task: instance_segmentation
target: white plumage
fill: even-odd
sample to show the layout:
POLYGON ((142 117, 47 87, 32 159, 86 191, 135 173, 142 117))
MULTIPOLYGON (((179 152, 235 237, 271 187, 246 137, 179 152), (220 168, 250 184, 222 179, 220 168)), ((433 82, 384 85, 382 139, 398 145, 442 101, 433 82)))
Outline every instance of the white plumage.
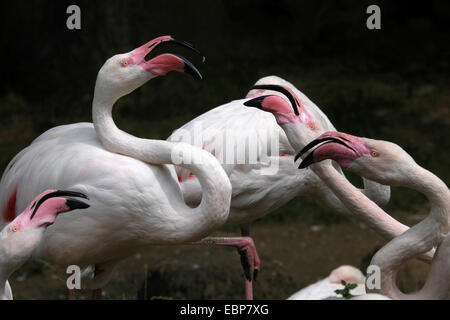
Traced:
MULTIPOLYGON (((298 170, 294 163, 294 156, 296 151, 289 141, 283 129, 279 126, 271 113, 244 106, 247 98, 233 101, 215 108, 197 117, 176 130, 167 140, 172 141, 182 141, 193 144, 210 152, 218 159, 229 176, 233 189, 229 223, 240 225, 245 225, 267 214, 286 203, 296 196, 308 196, 316 198, 329 207, 339 212, 349 213, 349 211, 326 185, 310 170, 298 170), (244 143, 248 161, 248 143, 245 142, 252 138, 256 141, 257 149, 257 158, 255 163, 238 163, 237 158, 233 158, 231 162, 226 159, 227 152, 237 154, 236 149, 244 143), (262 174, 261 168, 269 169, 271 165, 279 168, 272 174, 262 174), (273 150, 271 142, 272 138, 278 139, 277 148, 273 150)), ((301 101, 309 114, 322 128, 311 139, 323 132, 335 129, 325 114, 310 100, 289 82, 276 76, 270 76, 258 80, 256 84, 273 84, 280 85, 290 88, 301 101)), ((177 167, 177 174, 182 182, 181 186, 186 202, 192 205, 197 204, 201 198, 200 188, 197 179, 191 177, 188 170, 177 167)), ((386 204, 390 196, 390 188, 364 179, 365 188, 361 191, 380 205, 386 204)), ((287 99, 284 95, 276 91, 262 90, 261 94, 277 95, 287 99)), ((297 144, 304 147, 310 140, 305 137, 302 142, 297 138, 297 144)), ((256 90, 251 90, 246 97, 255 95, 256 90)), ((336 169, 342 174, 341 169, 335 164, 336 169)), ((298 131, 306 131, 297 127, 298 131)))
POLYGON ((333 270, 329 276, 310 285, 291 295, 287 300, 319 300, 335 298, 342 298, 342 295, 337 294, 335 291, 339 289, 345 289, 341 282, 343 279, 346 283, 357 284, 356 288, 350 291, 353 296, 365 294, 365 277, 361 271, 353 266, 343 265, 333 270))
POLYGON ((10 223, 0 230, 0 300, 13 300, 13 295, 8 278, 33 255, 36 249, 42 241, 45 229, 54 223, 59 213, 65 212, 77 209, 84 209, 89 207, 89 205, 71 197, 78 197, 87 198, 86 195, 70 191, 50 190, 46 190, 32 201, 23 212, 19 215, 10 223))
POLYGON ((155 39, 129 53, 114 56, 107 61, 99 72, 95 89, 93 105, 93 123, 80 123, 61 126, 48 130, 15 157, 4 172, 0 185, 0 208, 6 208, 9 199, 17 189, 16 212, 20 212, 38 191, 49 188, 69 189, 89 194, 91 207, 77 215, 62 216, 46 232, 38 253, 42 258, 63 265, 74 265, 85 266, 95 263, 102 272, 97 278, 98 282, 93 286, 98 288, 105 285, 116 262, 151 244, 171 244, 197 240, 205 236, 226 221, 229 211, 231 187, 228 177, 216 159, 207 152, 186 144, 178 144, 165 141, 140 139, 127 134, 116 127, 111 116, 112 106, 120 97, 129 93, 155 76, 173 70, 181 71, 180 64, 193 69, 182 57, 163 53, 147 62, 144 57, 160 43, 174 40, 168 36, 155 39), (172 154, 176 152, 183 155, 194 155, 201 160, 201 165, 183 160, 179 164, 194 172, 201 182, 204 198, 198 207, 192 208, 185 204, 173 166, 172 154))

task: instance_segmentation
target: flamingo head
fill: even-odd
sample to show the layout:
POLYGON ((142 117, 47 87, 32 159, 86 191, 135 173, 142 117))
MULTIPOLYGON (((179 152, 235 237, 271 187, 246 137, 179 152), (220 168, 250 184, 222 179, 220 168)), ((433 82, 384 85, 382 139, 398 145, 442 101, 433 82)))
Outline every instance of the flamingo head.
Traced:
POLYGON ((180 55, 169 53, 164 53, 150 59, 150 57, 153 51, 164 44, 172 43, 189 49, 200 55, 200 52, 187 42, 175 39, 170 36, 161 36, 146 43, 130 52, 116 55, 107 60, 100 70, 97 79, 96 90, 107 90, 107 93, 117 99, 130 93, 154 77, 164 75, 171 71, 184 72, 190 74, 196 78, 202 79, 201 74, 193 64, 185 58, 180 55))
POLYGON ((77 209, 84 209, 90 206, 83 202, 73 198, 74 197, 89 198, 81 193, 69 191, 47 190, 36 197, 24 211, 19 215, 0 232, 0 257, 4 258, 6 264, 9 266, 8 270, 13 270, 28 259, 39 244, 46 228, 55 222, 57 214, 77 209))
POLYGON ((299 167, 300 169, 305 168, 314 163, 320 162, 327 159, 335 160, 341 167, 357 174, 367 179, 386 185, 403 185, 409 181, 409 179, 414 179, 414 173, 418 167, 413 158, 399 146, 391 142, 371 139, 359 137, 340 132, 326 132, 303 148, 295 157, 295 161, 300 157, 310 151, 308 155, 304 158, 299 167))
POLYGON ((342 279, 348 283, 355 283, 360 285, 364 285, 365 281, 365 277, 363 273, 358 269, 352 266, 348 265, 342 265, 331 272, 328 278, 329 278, 330 283, 341 284, 342 279))
POLYGON ((314 121, 303 105, 303 103, 289 87, 283 85, 267 84, 260 84, 252 87, 251 96, 252 98, 244 103, 245 106, 254 107, 273 114, 277 123, 282 127, 286 134, 290 143, 295 150, 298 151, 305 146, 307 141, 314 139, 324 131, 318 123, 314 121), (269 92, 273 94, 264 94, 269 92), (252 91, 256 89, 260 91, 252 91))

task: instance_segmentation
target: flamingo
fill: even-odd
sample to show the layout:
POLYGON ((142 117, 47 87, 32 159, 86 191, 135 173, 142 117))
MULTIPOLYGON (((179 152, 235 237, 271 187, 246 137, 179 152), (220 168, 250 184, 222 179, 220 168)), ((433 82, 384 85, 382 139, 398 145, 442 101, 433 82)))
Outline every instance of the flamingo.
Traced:
POLYGON ((365 294, 365 275, 358 269, 349 265, 342 265, 331 272, 329 276, 310 285, 291 295, 287 300, 320 300, 332 297, 338 297, 340 296, 334 292, 338 289, 343 289, 342 280, 348 283, 356 284, 358 286, 350 292, 352 293, 350 294, 357 295, 365 294))
MULTIPOLYGON (((316 146, 302 161, 299 168, 305 168, 312 164, 328 159, 333 159, 347 170, 383 184, 408 187, 425 195, 429 201, 431 206, 429 214, 425 219, 389 242, 376 253, 372 259, 371 264, 380 267, 381 279, 380 287, 368 290, 370 292, 382 294, 394 299, 450 299, 450 191, 445 183, 434 174, 417 164, 411 156, 395 143, 359 137, 339 132, 327 132, 309 144, 297 155, 297 159, 316 146), (403 294, 396 285, 396 275, 402 264, 406 261, 433 249, 438 247, 425 283, 422 289, 413 294, 403 294)), ((343 200, 349 208, 355 211, 364 210, 374 215, 378 215, 382 210, 375 205, 365 195, 360 194, 354 197, 343 200)), ((339 185, 344 194, 351 186, 346 185, 339 185)))
MULTIPOLYGON (((305 175, 311 174, 315 174, 320 181, 329 188, 330 192, 339 199, 339 203, 346 207, 347 211, 361 219, 373 229, 385 238, 391 240, 409 229, 409 227, 400 223, 380 208, 377 204, 372 201, 368 204, 364 203, 366 205, 370 205, 372 210, 367 210, 362 203, 358 205, 351 205, 355 199, 362 197, 367 199, 366 195, 350 183, 341 172, 335 168, 333 164, 328 160, 314 166, 309 170, 303 170, 305 175)), ((296 105, 289 105, 289 103, 278 95, 262 95, 246 102, 245 105, 258 108, 274 114, 282 129, 286 134, 287 138, 295 150, 301 150, 306 146, 299 143, 298 137, 304 135, 304 126, 299 125, 303 119, 308 119, 308 117, 303 117, 304 110, 297 105, 297 112, 293 111, 296 105)), ((435 251, 434 248, 419 257, 426 262, 431 261, 435 251)), ((364 179, 372 184, 379 182, 373 187, 380 186, 387 186, 390 184, 384 184, 377 180, 371 180, 365 175, 361 175, 364 179)), ((294 159, 295 161, 305 153, 299 152, 294 159)), ((295 101, 291 97, 288 101, 295 101)), ((320 126, 316 123, 315 128, 320 126)))
MULTIPOLYGON (((233 188, 230 213, 227 223, 240 226, 242 237, 204 239, 199 243, 237 246, 243 256, 246 294, 247 300, 252 298, 252 282, 259 269, 260 263, 254 243, 250 236, 250 223, 264 216, 297 196, 307 196, 316 198, 337 212, 351 213, 334 193, 317 175, 310 171, 298 171, 292 164, 295 154, 309 142, 324 132, 335 129, 325 114, 309 99, 289 82, 276 76, 270 76, 258 80, 245 99, 236 100, 215 108, 197 117, 173 132, 168 141, 181 141, 193 144, 206 150, 218 158, 229 176, 233 188), (236 157, 227 162, 227 154, 236 150, 243 145, 249 150, 249 142, 253 137, 256 142, 257 158, 255 163, 243 162, 236 157), (261 170, 269 168, 271 163, 278 164, 278 170, 272 174, 263 174, 261 170), (270 93, 273 97, 263 101, 262 96, 270 93), (272 146, 271 139, 276 139, 279 145, 272 146), (270 108, 272 98, 275 105, 270 108), (257 108, 245 108, 252 105, 257 108), (292 106, 284 99, 291 101, 292 106), (248 270, 253 269, 253 273, 248 270)), ((200 186, 195 176, 188 170, 178 167, 176 171, 180 181, 185 201, 195 206, 201 199, 200 186)), ((368 221, 371 226, 390 240, 408 228, 388 216, 377 220, 373 219, 368 221)), ((380 205, 386 204, 390 196, 390 188, 363 178, 365 188, 361 191, 380 205)), ((340 168, 335 163, 333 170, 346 181, 340 168)))
POLYGON ((56 190, 46 190, 35 198, 27 207, 26 209, 0 231, 0 300, 13 300, 12 291, 8 281, 9 276, 28 260, 39 245, 43 238, 45 230, 54 223, 57 216, 61 213, 77 209, 87 209, 89 205, 79 200, 71 197, 79 197, 89 199, 86 195, 76 192, 56 190))
POLYGON ((329 276, 300 290, 289 297, 288 300, 369 300, 392 300, 386 296, 380 294, 372 293, 366 294, 365 284, 366 278, 360 270, 350 265, 342 265, 331 272, 329 276), (350 291, 352 298, 343 297, 335 291, 344 289, 343 280, 348 284, 353 284, 357 286, 350 291))
MULTIPOLYGON (((45 260, 61 265, 95 266, 95 275, 91 283, 94 298, 98 298, 102 287, 106 285, 117 262, 154 244, 177 244, 199 240, 224 223, 228 217, 231 194, 231 184, 219 162, 211 154, 192 145, 133 137, 117 128, 111 114, 114 103, 123 96, 130 93, 153 78, 171 71, 188 72, 201 79, 200 73, 189 61, 179 55, 164 53, 147 61, 146 57, 162 43, 173 42, 199 52, 190 45, 167 36, 163 36, 150 41, 128 53, 116 55, 107 60, 98 73, 92 107, 93 123, 79 123, 55 127, 47 131, 34 140, 32 144, 16 155, 6 168, 0 183, 1 198, 0 203, 5 221, 13 217, 31 200, 31 195, 45 186, 60 189, 68 189, 89 194, 91 199, 91 207, 77 215, 62 216, 47 230, 37 251, 38 256, 45 260), (185 205, 173 165, 180 165, 195 173, 202 187, 202 200, 198 207, 193 208, 185 205)), ((70 292, 70 298, 75 298, 74 292, 70 292)))

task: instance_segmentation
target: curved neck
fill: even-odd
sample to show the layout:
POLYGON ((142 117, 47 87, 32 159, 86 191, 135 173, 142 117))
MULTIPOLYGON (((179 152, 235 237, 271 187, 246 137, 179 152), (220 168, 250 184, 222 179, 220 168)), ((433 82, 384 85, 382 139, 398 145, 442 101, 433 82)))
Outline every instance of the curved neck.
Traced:
POLYGON ((332 166, 326 161, 319 163, 315 164, 310 167, 333 192, 349 211, 360 218, 379 234, 389 240, 401 234, 409 228, 407 226, 402 224, 390 216, 372 201, 362 194, 359 189, 354 186, 341 174, 332 166))
MULTIPOLYGON (((377 205, 383 207, 389 202, 391 190, 390 186, 383 185, 373 181, 365 179, 363 176, 362 178, 364 186, 363 189, 357 188, 355 186, 354 190, 361 192, 365 196, 371 200, 377 205)), ((334 210, 341 213, 347 214, 351 214, 353 213, 341 200, 337 195, 335 191, 329 186, 331 184, 324 181, 325 185, 322 187, 320 187, 319 194, 316 193, 315 196, 319 195, 325 203, 327 205, 334 210)), ((325 162, 330 162, 330 171, 332 165, 337 173, 341 175, 346 182, 347 183, 351 184, 346 177, 342 171, 340 167, 333 166, 334 162, 331 162, 331 160, 321 162, 325 165, 325 162)), ((326 177, 326 172, 321 175, 326 177)))
POLYGON ((448 299, 450 291, 450 208, 450 192, 446 185, 438 177, 418 166, 414 170, 414 174, 409 180, 408 186, 413 189, 424 194, 430 202, 431 206, 430 212, 427 218, 390 242, 377 253, 372 260, 371 264, 379 266, 381 273, 381 287, 377 292, 388 295, 395 299, 448 299), (435 246, 439 247, 432 262, 431 268, 424 286, 420 291, 414 294, 403 294, 396 285, 396 274, 404 263, 420 254, 429 250, 435 246))
POLYGON ((9 285, 7 280, 9 276, 9 275, 7 276, 3 275, 2 272, 4 270, 0 270, 0 300, 9 300, 9 285))
POLYGON ((14 265, 16 263, 15 259, 6 253, 7 249, 8 248, 4 248, 4 244, 2 241, 2 233, 0 230, 0 300, 12 300, 12 294, 10 286, 8 282, 8 279, 11 275, 18 267, 23 264, 24 261, 18 261, 19 266, 14 265))
POLYGON ((450 224, 450 191, 445 183, 435 175, 429 171, 417 165, 416 164, 413 175, 409 180, 409 184, 405 186, 424 194, 430 203, 430 217, 439 224, 440 227, 447 232, 450 224))
MULTIPOLYGON (((387 204, 390 198, 390 187, 362 178, 364 185, 364 189, 356 189, 359 191, 377 204, 383 206, 387 204)), ((320 132, 314 134, 314 137, 306 135, 302 136, 303 133, 310 129, 299 129, 298 125, 290 124, 281 126, 287 138, 289 143, 297 153, 305 147, 304 141, 311 141, 319 136, 320 132)), ((345 204, 341 201, 340 197, 336 195, 328 190, 322 190, 322 197, 328 206, 339 212, 346 213, 351 213, 345 204)), ((346 181, 346 183, 350 183, 347 179, 339 166, 334 162, 330 160, 323 162, 317 166, 318 170, 323 166, 327 165, 330 170, 332 166, 335 168, 334 173, 338 172, 346 181)))
MULTIPOLYGON (((9 297, 8 293, 10 292, 9 287, 8 281, 7 281, 9 277, 14 271, 9 264, 10 260, 10 258, 8 254, 6 254, 6 248, 4 247, 3 230, 5 229, 1 230, 0 231, 0 300, 9 300, 9 297)), ((7 226, 3 227, 6 228, 7 226)))
MULTIPOLYGON (((106 98, 96 88, 93 104, 93 121, 95 129, 102 143, 107 150, 125 155, 147 163, 156 165, 175 164, 185 168, 194 173, 198 179, 203 191, 201 204, 196 208, 191 208, 186 205, 179 207, 172 214, 178 215, 182 218, 173 220, 177 222, 172 227, 173 231, 170 235, 172 242, 182 242, 196 240, 206 235, 225 222, 228 217, 231 194, 231 184, 225 172, 218 161, 211 154, 196 147, 183 143, 176 143, 160 140, 143 139, 135 137, 117 128, 112 118, 112 110, 115 100, 106 98), (174 164, 174 157, 180 161, 174 164), (187 218, 192 215, 192 219, 187 218)), ((170 197, 179 196, 182 202, 181 193, 174 195, 167 195, 170 197)))

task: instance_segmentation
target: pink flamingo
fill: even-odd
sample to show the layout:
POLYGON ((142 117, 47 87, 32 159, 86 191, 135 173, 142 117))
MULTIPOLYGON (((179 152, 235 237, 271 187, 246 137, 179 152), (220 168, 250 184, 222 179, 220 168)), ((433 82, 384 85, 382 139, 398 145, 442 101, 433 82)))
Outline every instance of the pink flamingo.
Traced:
POLYGON ((77 209, 87 209, 89 205, 71 197, 79 197, 89 199, 86 195, 76 192, 55 190, 47 190, 35 198, 27 207, 24 211, 0 231, 0 300, 13 300, 12 291, 8 281, 9 276, 28 260, 38 247, 44 236, 44 231, 55 222, 58 214, 77 209))
MULTIPOLYGON (((310 165, 332 158, 347 170, 383 184, 408 187, 425 195, 431 204, 429 215, 422 221, 392 240, 376 253, 372 260, 371 264, 379 267, 381 272, 381 287, 367 291, 386 295, 393 299, 450 299, 450 191, 445 183, 435 175, 417 164, 412 157, 399 146, 391 142, 358 137, 339 132, 327 132, 309 144, 297 155, 296 159, 315 147, 303 160, 299 168, 305 168, 310 165), (403 294, 396 285, 396 273, 404 262, 417 256, 430 251, 434 247, 439 247, 435 255, 424 287, 418 292, 414 294, 403 294)), ((354 211, 365 211, 376 216, 383 210, 363 195, 359 195, 345 200, 346 205, 354 211)), ((347 185, 341 185, 341 189, 346 189, 347 185)))
POLYGON ((332 270, 329 276, 310 285, 291 295, 287 300, 320 300, 332 297, 339 297, 335 292, 335 290, 344 288, 341 282, 343 280, 348 283, 356 284, 358 286, 350 292, 354 295, 358 295, 365 294, 365 276, 360 270, 352 266, 344 265, 332 270))
POLYGON ((0 185, 1 195, 0 204, 4 220, 10 220, 31 201, 32 195, 46 187, 76 190, 90 195, 91 207, 77 215, 62 215, 45 234, 39 248, 39 256, 46 260, 62 265, 95 266, 95 276, 92 283, 95 298, 99 297, 100 290, 109 280, 115 265, 122 259, 156 244, 177 244, 200 240, 225 222, 228 216, 231 194, 231 185, 225 172, 218 161, 208 152, 187 144, 133 137, 117 128, 112 118, 112 108, 116 101, 123 96, 130 93, 154 77, 165 74, 170 71, 189 72, 196 76, 201 77, 196 68, 183 57, 166 53, 157 56, 147 61, 148 55, 162 43, 174 42, 198 52, 191 45, 163 35, 128 53, 116 55, 107 60, 98 73, 92 106, 93 123, 80 123, 55 127, 42 134, 29 146, 16 155, 5 170, 0 185), (179 165, 193 172, 199 179, 202 189, 202 201, 198 207, 193 208, 185 205, 173 164, 179 165))
MULTIPOLYGON (((384 211, 376 204, 372 201, 366 202, 362 199, 368 199, 359 189, 355 187, 334 167, 333 163, 328 160, 312 167, 311 170, 302 170, 307 174, 316 175, 340 201, 339 202, 345 206, 349 212, 361 219, 373 229, 388 240, 392 239, 409 229, 409 227, 400 223, 384 211)), ((288 102, 277 95, 263 95, 255 98, 245 103, 246 105, 256 107, 274 114, 281 127, 285 132, 287 137, 295 150, 300 151, 307 144, 299 143, 298 137, 304 134, 301 125, 307 117, 303 117, 304 109, 297 106, 298 111, 294 112, 288 102)), ((426 261, 431 261, 434 254, 434 248, 428 252, 419 257, 426 261)), ((361 174, 367 181, 380 181, 361 174)), ((294 160, 296 160, 304 153, 298 153, 294 160)))
MULTIPOLYGON (((201 243, 205 244, 228 245, 237 247, 241 255, 245 277, 246 299, 252 299, 252 282, 261 266, 253 240, 250 237, 250 223, 262 217, 298 196, 307 196, 316 198, 329 207, 339 212, 351 213, 333 192, 318 176, 310 171, 298 171, 292 164, 295 154, 310 141, 324 132, 336 129, 327 117, 313 102, 290 83, 276 76, 270 76, 258 80, 245 99, 239 99, 215 108, 197 117, 176 130, 167 140, 172 141, 181 141, 193 144, 206 150, 219 159, 227 173, 233 186, 230 214, 227 223, 240 226, 242 237, 224 238, 205 238, 201 243), (250 141, 253 137, 257 148, 257 158, 255 162, 241 162, 235 157, 224 160, 229 154, 244 145, 246 154, 250 152, 250 141), (267 107, 268 100, 264 103, 265 109, 260 106, 262 95, 270 93, 282 101, 287 98, 292 104, 285 103, 285 108, 279 109, 267 107), (271 163, 277 164, 278 170, 272 174, 262 174, 262 170, 270 168, 271 163), (278 139, 278 145, 274 146, 270 143, 272 138, 278 139), (264 110, 243 107, 246 105, 258 106, 264 110)), ((201 189, 197 179, 190 171, 183 168, 176 168, 185 201, 191 205, 197 205, 201 199, 201 189)), ((387 204, 390 194, 390 188, 364 179, 364 187, 361 191, 380 205, 387 204)), ((387 228, 386 223, 390 222, 392 233, 387 234, 390 239, 407 228, 393 219, 385 223, 376 224, 376 230, 383 232, 387 228)), ((334 163, 335 171, 346 180, 339 166, 334 163)))

